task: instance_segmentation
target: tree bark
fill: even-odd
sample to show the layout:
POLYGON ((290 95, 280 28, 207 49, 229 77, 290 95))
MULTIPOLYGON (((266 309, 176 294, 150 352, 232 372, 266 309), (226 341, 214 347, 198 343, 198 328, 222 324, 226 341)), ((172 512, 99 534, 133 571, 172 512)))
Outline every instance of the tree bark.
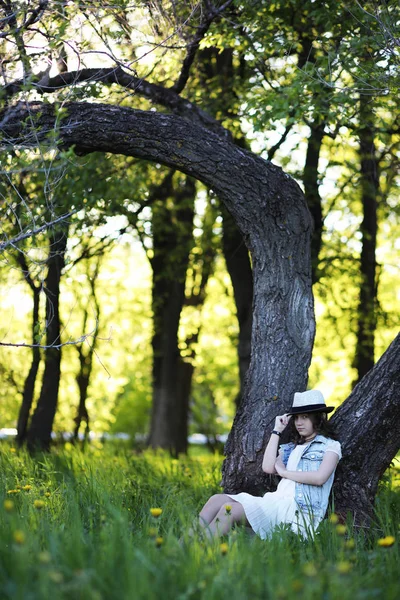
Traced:
POLYGON ((27 443, 29 450, 43 449, 48 450, 50 446, 52 428, 57 405, 61 368, 61 350, 50 346, 61 344, 61 332, 59 310, 60 284, 61 274, 64 264, 64 258, 67 241, 66 229, 61 227, 50 234, 50 252, 48 262, 48 268, 45 291, 46 295, 46 344, 51 347, 45 350, 45 366, 41 391, 36 408, 32 416, 31 423, 27 435, 27 443))
POLYGON ((361 185, 361 198, 363 210, 363 220, 360 228, 362 235, 362 247, 360 265, 361 278, 358 309, 357 338, 354 363, 358 376, 358 382, 374 366, 374 348, 376 324, 376 300, 377 296, 376 273, 377 206, 377 198, 379 187, 379 163, 376 153, 374 138, 374 117, 371 97, 361 93, 360 98, 360 111, 359 150, 361 161, 360 181, 361 185))
POLYGON ((338 432, 343 452, 343 457, 339 464, 334 485, 334 496, 335 510, 345 516, 347 511, 352 512, 357 524, 368 523, 373 516, 373 504, 379 480, 397 453, 400 445, 400 333, 377 363, 354 389, 352 393, 336 412, 332 418, 332 422, 338 432))
MULTIPOLYGON (((252 344, 252 355, 245 386, 244 398, 226 447, 227 455, 224 468, 224 487, 232 491, 260 488, 262 452, 275 414, 289 408, 294 392, 305 390, 315 330, 311 284, 310 240, 312 231, 312 220, 303 195, 297 183, 276 166, 249 152, 239 148, 215 134, 175 116, 99 104, 67 103, 63 107, 69 114, 61 118, 57 133, 60 145, 67 147, 74 145, 77 152, 85 153, 97 151, 118 153, 159 162, 199 179, 219 196, 233 216, 252 255, 254 290, 252 344)), ((54 136, 55 117, 53 106, 40 103, 17 105, 2 117, 3 131, 10 141, 30 146, 45 140, 47 130, 54 136), (35 135, 30 137, 26 124, 29 117, 35 124, 35 135)))

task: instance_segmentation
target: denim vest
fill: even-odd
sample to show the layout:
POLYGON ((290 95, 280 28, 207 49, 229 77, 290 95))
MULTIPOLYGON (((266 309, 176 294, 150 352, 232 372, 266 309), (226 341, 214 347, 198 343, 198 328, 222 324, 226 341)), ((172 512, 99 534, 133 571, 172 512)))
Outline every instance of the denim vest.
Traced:
MULTIPOLYGON (((298 483, 295 483, 295 499, 297 504, 302 512, 306 512, 318 522, 323 518, 327 509, 330 493, 334 478, 335 470, 325 483, 321 486, 298 483)), ((322 435, 318 435, 309 443, 304 445, 304 449, 302 453, 296 469, 298 471, 317 471, 319 468, 324 457, 326 447, 330 439, 322 435)), ((286 467, 291 453, 295 446, 293 442, 281 445, 283 464, 284 463, 286 467)))

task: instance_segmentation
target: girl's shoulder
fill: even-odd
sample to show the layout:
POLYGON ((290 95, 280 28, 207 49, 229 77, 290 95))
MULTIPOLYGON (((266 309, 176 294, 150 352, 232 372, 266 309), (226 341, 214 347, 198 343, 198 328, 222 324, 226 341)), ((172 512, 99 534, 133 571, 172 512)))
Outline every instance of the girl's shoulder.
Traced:
POLYGON ((325 452, 327 451, 331 451, 336 453, 339 457, 339 460, 342 456, 342 454, 341 445, 339 441, 335 440, 325 437, 325 452))
POLYGON ((340 446, 340 442, 337 441, 322 434, 317 434, 317 436, 313 439, 316 441, 318 441, 324 443, 335 443, 337 442, 340 446))

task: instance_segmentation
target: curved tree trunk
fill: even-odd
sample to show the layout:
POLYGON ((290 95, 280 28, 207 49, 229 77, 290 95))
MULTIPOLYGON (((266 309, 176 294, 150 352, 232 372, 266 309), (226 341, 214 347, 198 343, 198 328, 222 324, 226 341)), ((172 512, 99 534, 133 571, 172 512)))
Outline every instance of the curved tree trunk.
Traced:
MULTIPOLYGON (((63 106, 69 115, 62 119, 58 135, 63 146, 75 145, 76 152, 83 153, 97 151, 118 153, 152 160, 180 170, 202 181, 220 197, 233 216, 252 255, 254 290, 252 342, 252 357, 246 380, 243 402, 239 410, 226 448, 227 454, 224 469, 224 486, 231 491, 259 488, 260 484, 260 460, 275 414, 290 407, 293 392, 305 390, 315 330, 311 284, 310 240, 312 231, 312 220, 303 195, 297 183, 276 166, 249 152, 237 147, 222 137, 175 116, 98 104, 70 103, 63 106)), ((25 138, 25 144, 37 142, 38 138, 44 140, 46 131, 54 132, 54 107, 41 103, 22 105, 3 116, 3 128, 8 137, 23 143, 22 125, 29 114, 35 125, 35 138, 25 138)))
POLYGON ((61 370, 61 350, 50 346, 61 344, 61 332, 59 311, 60 285, 61 273, 64 266, 64 258, 67 241, 66 228, 60 228, 50 234, 50 253, 48 261, 48 270, 45 289, 46 297, 46 344, 50 347, 45 350, 45 366, 41 391, 36 408, 33 414, 27 436, 27 442, 29 450, 41 449, 48 450, 50 446, 52 427, 56 410, 61 370))

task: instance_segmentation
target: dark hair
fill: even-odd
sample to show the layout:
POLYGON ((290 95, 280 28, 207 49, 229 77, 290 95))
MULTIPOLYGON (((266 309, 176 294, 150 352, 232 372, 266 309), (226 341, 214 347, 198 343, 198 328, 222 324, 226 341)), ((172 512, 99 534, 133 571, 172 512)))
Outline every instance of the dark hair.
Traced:
MULTIPOLYGON (((317 434, 320 434, 335 440, 337 439, 337 435, 332 424, 328 421, 326 412, 317 412, 315 413, 305 413, 310 419, 317 434)), ((294 415, 293 415, 289 423, 288 430, 289 436, 291 441, 298 445, 305 442, 296 429, 294 415)))

